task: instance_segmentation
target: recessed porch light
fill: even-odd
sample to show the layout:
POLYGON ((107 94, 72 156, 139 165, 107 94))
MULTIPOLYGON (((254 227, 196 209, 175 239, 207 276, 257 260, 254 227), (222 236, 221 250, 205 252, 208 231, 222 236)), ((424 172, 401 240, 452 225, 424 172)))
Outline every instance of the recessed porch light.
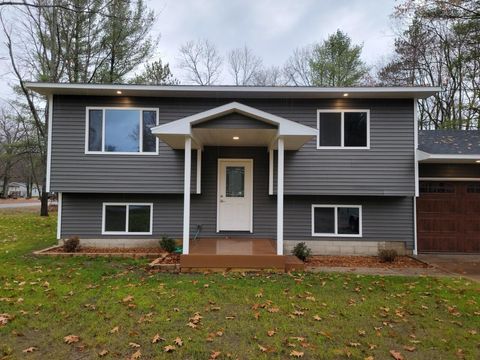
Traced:
POLYGON ((234 140, 239 140, 239 137, 238 136, 234 136, 233 139, 234 140))
POLYGON ((120 95, 121 93, 122 95, 122 91, 118 90, 115 92, 120 95))
POLYGON ((475 161, 476 163, 480 163, 480 159, 475 161))
POLYGON ((343 96, 345 97, 349 96, 349 93, 344 93, 343 96))

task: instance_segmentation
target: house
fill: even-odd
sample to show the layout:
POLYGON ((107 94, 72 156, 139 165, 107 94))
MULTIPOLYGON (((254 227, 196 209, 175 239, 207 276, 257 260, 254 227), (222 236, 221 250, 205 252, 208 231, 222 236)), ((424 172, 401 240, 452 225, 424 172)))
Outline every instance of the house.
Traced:
MULTIPOLYGON (((7 188, 7 197, 13 197, 17 198, 19 197, 23 198, 27 197, 28 192, 27 189, 27 184, 26 184, 22 182, 9 182, 7 188)), ((39 193, 38 189, 36 185, 32 186, 31 196, 34 197, 38 197, 39 193)), ((0 181, 0 191, 3 186, 3 181, 0 181)))
POLYGON ((251 254, 271 246, 269 251, 279 255, 287 254, 297 242, 305 242, 316 254, 377 254, 379 248, 395 248, 401 253, 416 253, 415 197, 419 192, 417 157, 416 99, 427 98, 441 89, 428 87, 363 87, 341 88, 287 87, 167 86, 28 83, 30 89, 48 97, 51 107, 49 126, 47 189, 59 193, 59 210, 58 239, 79 236, 84 244, 103 246, 133 246, 155 244, 163 234, 182 239, 184 255, 203 251, 234 255, 249 247, 251 254))
POLYGON ((450 130, 425 130, 419 132, 419 148, 418 152, 419 168, 420 194, 417 203, 418 250, 422 252, 439 252, 480 253, 480 131, 450 130))

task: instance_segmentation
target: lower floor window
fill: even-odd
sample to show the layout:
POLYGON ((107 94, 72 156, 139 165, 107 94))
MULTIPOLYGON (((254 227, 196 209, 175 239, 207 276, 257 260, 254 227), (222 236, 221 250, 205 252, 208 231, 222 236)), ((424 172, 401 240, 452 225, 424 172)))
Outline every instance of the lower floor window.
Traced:
POLYGON ((152 234, 152 213, 153 205, 151 204, 137 203, 103 203, 103 225, 102 234, 152 234))
POLYGON ((362 236, 362 211, 361 206, 341 205, 312 205, 312 236, 335 236, 358 237, 362 236))

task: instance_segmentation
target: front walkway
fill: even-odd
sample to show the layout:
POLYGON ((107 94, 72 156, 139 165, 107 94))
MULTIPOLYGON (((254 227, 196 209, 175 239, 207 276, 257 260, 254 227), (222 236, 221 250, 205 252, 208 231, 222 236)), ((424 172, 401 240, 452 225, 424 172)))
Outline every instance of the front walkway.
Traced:
POLYGON ((456 274, 480 283, 480 254, 419 254, 416 258, 434 267, 445 271, 451 274, 456 274))

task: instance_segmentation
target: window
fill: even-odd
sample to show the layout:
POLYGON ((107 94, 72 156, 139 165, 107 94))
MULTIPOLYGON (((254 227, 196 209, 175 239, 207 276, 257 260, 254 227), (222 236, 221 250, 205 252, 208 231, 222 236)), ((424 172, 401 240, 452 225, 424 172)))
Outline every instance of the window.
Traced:
POLYGON ((325 148, 369 148, 369 121, 370 115, 369 110, 318 110, 317 126, 318 130, 317 145, 318 149, 325 148))
POLYGON ((312 205, 312 236, 328 236, 351 237, 362 237, 362 210, 361 206, 353 205, 312 205))
POLYGON ((103 203, 103 217, 102 234, 136 234, 140 235, 145 234, 152 234, 153 204, 133 203, 103 203))
POLYGON ((424 182, 420 182, 420 190, 419 188, 420 193, 455 193, 455 188, 453 184, 448 182, 428 182, 422 181, 424 182))
POLYGON ((480 183, 477 182, 467 183, 467 193, 480 193, 480 183))
POLYGON ((158 111, 153 109, 113 108, 87 108, 87 130, 86 153, 101 153, 134 154, 138 153, 145 154, 154 154, 158 153, 158 146, 156 137, 152 133, 150 129, 158 124, 158 111))

